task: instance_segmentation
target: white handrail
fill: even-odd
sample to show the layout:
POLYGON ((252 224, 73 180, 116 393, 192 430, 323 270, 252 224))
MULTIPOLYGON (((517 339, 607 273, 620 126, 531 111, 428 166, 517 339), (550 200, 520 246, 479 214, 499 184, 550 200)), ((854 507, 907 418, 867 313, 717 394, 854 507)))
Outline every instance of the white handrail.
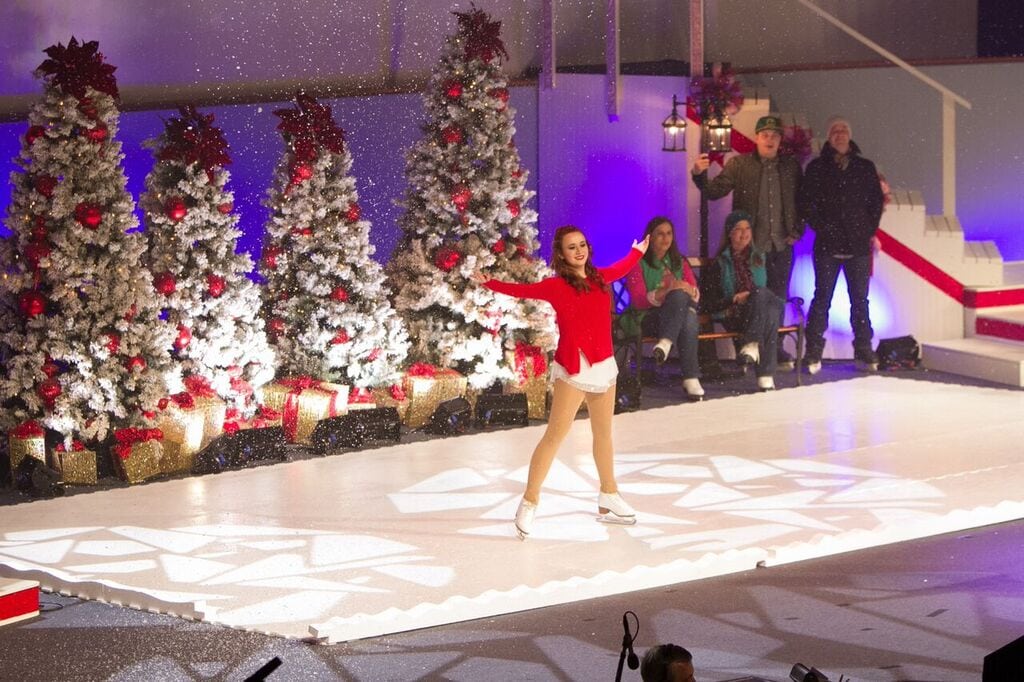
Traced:
POLYGON ((928 85, 940 92, 942 96, 943 143, 942 148, 942 190, 943 214, 947 216, 956 216, 955 140, 955 105, 959 104, 968 110, 972 108, 971 103, 967 100, 868 38, 818 6, 810 0, 796 0, 801 4, 822 18, 928 85))

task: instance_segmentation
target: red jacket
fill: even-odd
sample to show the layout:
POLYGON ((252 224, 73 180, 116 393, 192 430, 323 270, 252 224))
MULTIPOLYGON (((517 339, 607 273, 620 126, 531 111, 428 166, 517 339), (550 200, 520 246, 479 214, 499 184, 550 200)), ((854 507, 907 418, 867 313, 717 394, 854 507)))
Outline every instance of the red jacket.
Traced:
MULTIPOLYGON (((486 282, 485 286, 496 292, 520 298, 528 298, 546 301, 554 308, 559 334, 558 344, 555 353, 555 360, 572 375, 580 371, 579 352, 584 354, 591 366, 613 355, 611 328, 611 293, 591 283, 589 291, 579 292, 563 278, 555 276, 535 283, 524 284, 504 282, 492 279, 486 282)), ((610 266, 598 269, 607 284, 624 276, 638 261, 643 254, 635 247, 626 257, 610 266)))

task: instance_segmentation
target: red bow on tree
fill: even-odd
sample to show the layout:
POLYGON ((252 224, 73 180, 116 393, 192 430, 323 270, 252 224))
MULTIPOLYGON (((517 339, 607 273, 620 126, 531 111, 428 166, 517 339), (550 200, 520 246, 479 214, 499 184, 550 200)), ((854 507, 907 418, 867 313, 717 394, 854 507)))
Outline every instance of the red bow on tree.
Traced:
POLYGON ((164 144, 157 153, 158 159, 180 161, 187 165, 198 162, 206 172, 232 163, 228 152, 229 146, 221 129, 213 125, 214 114, 200 114, 193 104, 180 107, 181 118, 172 118, 165 122, 165 136, 164 144))
POLYGON ((508 59, 508 53, 500 38, 501 21, 490 21, 490 15, 472 5, 471 11, 465 13, 453 12, 458 17, 459 33, 464 41, 464 53, 468 61, 478 57, 485 62, 490 62, 497 54, 508 59))
POLYGON ((44 50, 49 58, 40 64, 37 71, 45 76, 51 76, 51 83, 66 93, 80 99, 84 98, 87 87, 106 93, 117 99, 119 95, 114 72, 117 68, 104 62, 103 54, 98 52, 98 41, 92 41, 80 44, 73 36, 66 47, 59 43, 44 50))
POLYGON ((300 92, 296 95, 297 109, 282 109, 272 112, 282 120, 277 127, 284 135, 286 140, 291 146, 297 162, 316 160, 320 148, 325 148, 334 153, 340 154, 343 150, 344 136, 343 132, 332 119, 330 107, 319 103, 315 98, 300 92))

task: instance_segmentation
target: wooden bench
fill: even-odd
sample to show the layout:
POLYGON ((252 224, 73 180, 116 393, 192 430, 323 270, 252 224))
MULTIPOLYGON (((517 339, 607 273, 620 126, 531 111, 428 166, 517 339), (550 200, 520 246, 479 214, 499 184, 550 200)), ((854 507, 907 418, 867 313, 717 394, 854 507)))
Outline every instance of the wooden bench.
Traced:
MULTIPOLYGON (((798 385, 802 384, 802 367, 805 338, 805 315, 803 311, 804 300, 799 297, 790 297, 786 302, 797 311, 798 321, 794 324, 780 326, 778 330, 779 337, 795 336, 796 353, 794 359, 794 367, 796 372, 798 385)), ((639 335, 616 340, 618 345, 625 344, 627 353, 624 357, 625 362, 629 361, 628 352, 632 351, 633 357, 634 375, 640 372, 640 364, 644 357, 643 350, 645 344, 652 345, 657 344, 658 338, 639 335)), ((742 335, 738 332, 714 331, 714 324, 710 315, 702 314, 699 317, 700 329, 709 330, 698 334, 698 342, 714 342, 721 339, 736 340, 742 335)), ((621 310, 625 308, 625 286, 620 281, 613 284, 613 296, 616 307, 621 310)), ((687 260, 694 269, 699 269, 703 262, 698 258, 691 257, 687 260)), ((782 341, 780 337, 780 349, 782 341)))

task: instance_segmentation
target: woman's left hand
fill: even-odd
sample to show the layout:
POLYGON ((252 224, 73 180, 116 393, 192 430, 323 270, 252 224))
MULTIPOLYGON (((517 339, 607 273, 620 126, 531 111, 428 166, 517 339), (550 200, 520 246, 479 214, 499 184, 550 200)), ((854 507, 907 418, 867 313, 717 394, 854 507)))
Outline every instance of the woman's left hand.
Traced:
POLYGON ((632 244, 632 248, 637 249, 642 253, 646 253, 648 248, 650 239, 650 235, 648 233, 643 240, 639 242, 634 240, 632 244))

